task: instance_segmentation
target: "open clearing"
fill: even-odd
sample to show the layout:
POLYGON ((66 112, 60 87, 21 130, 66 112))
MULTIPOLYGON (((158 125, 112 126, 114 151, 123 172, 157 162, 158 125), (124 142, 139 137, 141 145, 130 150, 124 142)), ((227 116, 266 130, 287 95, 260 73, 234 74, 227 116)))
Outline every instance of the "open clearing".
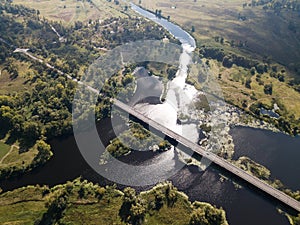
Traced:
POLYGON ((8 145, 0 141, 0 162, 4 156, 8 153, 11 147, 8 145))
POLYGON ((55 21, 61 21, 65 24, 72 24, 76 21, 81 21, 85 22, 91 19, 93 20, 97 19, 102 20, 107 19, 113 17, 126 17, 126 14, 120 12, 124 9, 124 4, 115 5, 112 1, 111 3, 104 0, 94 0, 92 4, 86 1, 76 0, 29 0, 26 1, 22 0, 13 0, 14 4, 18 4, 23 5, 30 8, 33 8, 40 11, 40 15, 48 19, 55 21))
POLYGON ((18 76, 15 78, 12 77, 3 66, 0 66, 1 75, 0 76, 0 95, 5 94, 11 93, 18 92, 22 90, 30 89, 31 88, 29 84, 25 82, 27 81, 26 76, 30 76, 35 72, 30 68, 31 64, 28 62, 21 62, 13 59, 11 63, 18 72, 18 76))

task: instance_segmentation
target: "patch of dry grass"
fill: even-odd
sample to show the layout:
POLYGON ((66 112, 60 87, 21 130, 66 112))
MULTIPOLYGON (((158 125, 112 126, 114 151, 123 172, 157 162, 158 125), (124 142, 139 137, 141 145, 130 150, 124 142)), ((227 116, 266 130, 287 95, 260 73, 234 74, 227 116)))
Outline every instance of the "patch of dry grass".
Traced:
POLYGON ((31 64, 28 62, 22 62, 15 60, 13 60, 11 64, 18 72, 18 77, 15 78, 11 77, 11 74, 9 74, 4 65, 0 66, 1 75, 0 76, 0 95, 7 94, 9 94, 30 88, 30 84, 26 84, 26 76, 32 74, 33 74, 33 70, 29 68, 31 64))
POLYGON ((41 15, 50 20, 57 21, 61 21, 65 24, 72 24, 76 21, 81 21, 86 22, 91 19, 93 20, 97 19, 102 20, 113 17, 126 17, 127 15, 121 12, 124 8, 124 3, 117 5, 112 2, 108 2, 105 0, 92 0, 93 4, 86 1, 80 0, 33 0, 29 0, 25 1, 21 0, 13 0, 14 4, 20 4, 33 9, 39 10, 41 15))
MULTIPOLYGON (((241 41, 247 43, 247 47, 241 49, 235 48, 230 48, 231 51, 246 52, 251 54, 254 58, 259 56, 261 57, 268 56, 284 64, 298 63, 300 59, 300 52, 296 50, 300 48, 299 35, 289 30, 288 27, 290 21, 296 21, 296 25, 299 21, 297 13, 282 11, 280 16, 275 15, 273 11, 263 11, 261 6, 253 8, 249 7, 243 8, 244 0, 200 0, 190 1, 180 0, 176 1, 170 0, 154 0, 150 1, 142 0, 141 5, 146 8, 154 11, 157 9, 162 11, 162 15, 171 17, 171 20, 179 24, 187 31, 191 32, 193 25, 195 28, 193 35, 197 40, 199 45, 216 45, 222 48, 227 48, 232 40, 236 44, 241 41), (225 45, 220 45, 213 40, 217 36, 224 37, 225 41, 225 45), (239 19, 239 14, 246 17, 245 21, 239 19)), ((138 4, 139 0, 133 0, 138 4)))
POLYGON ((250 75, 250 72, 241 67, 234 66, 230 69, 224 67, 218 62, 214 60, 210 60, 211 70, 217 79, 220 73, 222 78, 218 80, 222 88, 225 99, 243 108, 242 104, 243 100, 247 102, 247 106, 244 110, 248 111, 251 105, 255 103, 260 102, 273 108, 274 101, 285 107, 280 111, 286 113, 282 115, 286 120, 293 115, 296 119, 300 119, 300 93, 296 91, 285 83, 280 81, 276 78, 270 77, 269 73, 265 73, 261 75, 261 81, 265 84, 273 84, 273 90, 272 95, 268 95, 264 93, 264 85, 260 85, 256 80, 257 75, 253 76, 250 75), (245 80, 250 77, 251 79, 251 89, 245 87, 245 80))

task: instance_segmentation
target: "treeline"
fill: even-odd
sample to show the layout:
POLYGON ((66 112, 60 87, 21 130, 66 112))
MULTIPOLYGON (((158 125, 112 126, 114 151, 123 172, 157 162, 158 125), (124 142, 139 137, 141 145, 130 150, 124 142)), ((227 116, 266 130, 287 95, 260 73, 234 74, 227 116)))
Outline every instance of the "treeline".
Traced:
POLYGON ((13 3, 13 0, 1 0, 0 3, 0 12, 4 11, 3 10, 14 15, 18 15, 30 17, 38 13, 37 12, 35 9, 32 9, 25 7, 21 5, 14 5, 10 4, 13 3))
POLYGON ((222 63, 223 66, 227 68, 231 68, 234 64, 237 66, 249 69, 251 74, 251 75, 255 75, 257 73, 262 74, 267 72, 272 71, 272 75, 273 77, 277 77, 280 81, 284 81, 284 77, 282 72, 281 74, 278 70, 277 66, 270 66, 270 64, 269 63, 265 63, 242 56, 229 52, 225 52, 223 49, 211 47, 202 46, 199 51, 200 57, 208 58, 209 59, 214 59, 222 63))
POLYGON ((223 49, 217 48, 212 47, 202 46, 199 51, 201 57, 216 59, 217 61, 222 62, 223 66, 229 68, 231 68, 235 63, 235 65, 250 69, 253 67, 257 67, 256 68, 259 72, 263 72, 260 68, 259 66, 258 68, 259 63, 258 61, 252 60, 245 57, 230 53, 225 52, 223 49))
MULTIPOLYGON (((238 55, 230 52, 226 52, 221 48, 202 46, 199 51, 199 56, 210 59, 214 59, 222 63, 223 67, 230 68, 234 65, 249 69, 252 76, 256 74, 256 73, 261 74, 265 73, 270 72, 270 76, 276 78, 281 82, 285 82, 285 69, 279 69, 279 67, 275 65, 272 65, 268 62, 262 62, 238 55)), ((297 91, 300 92, 300 81, 297 77, 289 80, 288 84, 292 87, 297 91)), ((258 80, 260 77, 258 74, 258 80)))
POLYGON ((158 40, 163 38, 166 36, 173 39, 167 32, 157 25, 148 22, 142 19, 134 18, 128 19, 114 18, 110 18, 100 24, 99 21, 89 21, 88 25, 81 22, 77 22, 67 32, 61 31, 65 33, 64 37, 66 41, 63 43, 57 43, 48 51, 48 55, 51 59, 52 63, 64 72, 73 74, 75 77, 82 65, 86 67, 89 65, 102 54, 101 50, 110 50, 120 45, 130 42, 141 40, 158 40), (59 59, 63 59, 63 63, 58 60, 59 59))
MULTIPOLYGON (((190 203, 187 197, 181 193, 169 182, 159 184, 149 191, 138 194, 132 187, 125 188, 122 192, 118 190, 113 186, 100 187, 100 186, 79 178, 71 182, 51 188, 45 187, 33 187, 23 188, 20 198, 29 200, 32 196, 24 197, 23 195, 34 192, 36 198, 45 203, 45 209, 36 209, 38 212, 43 211, 43 215, 37 214, 30 214, 35 216, 33 219, 34 224, 71 224, 88 218, 92 221, 103 224, 124 224, 141 225, 150 220, 154 224, 183 224, 196 225, 200 224, 207 225, 228 225, 224 210, 216 208, 207 203, 198 202, 190 203)), ((7 193, 0 197, 9 201, 9 196, 15 193, 7 193)), ((16 212, 13 210, 8 210, 9 215, 16 212)), ((23 221, 22 215, 19 220, 23 221)), ((9 203, 8 208, 11 207, 9 203)))
MULTIPOLYGON (((269 123, 273 124, 280 130, 295 136, 299 134, 300 130, 299 124, 300 122, 299 117, 298 119, 293 115, 292 115, 287 118, 280 117, 278 118, 279 119, 270 117, 267 115, 262 115, 260 112, 260 108, 264 108, 268 110, 273 110, 268 105, 264 104, 259 101, 255 102, 257 103, 252 104, 249 108, 251 114, 256 117, 260 119, 262 119, 268 122, 269 123)), ((277 101, 273 102, 280 106, 280 114, 283 115, 287 115, 288 113, 284 106, 277 101)), ((266 86, 265 84, 265 89, 268 88, 267 84, 266 86)))
POLYGON ((42 20, 38 14, 37 16, 36 10, 27 8, 23 6, 0 2, 0 17, 1 37, 7 41, 7 42, 15 47, 26 48, 34 47, 38 48, 44 46, 45 49, 49 43, 56 41, 56 37, 55 33, 51 32, 49 25, 46 20, 42 20))
POLYGON ((24 187, 8 192, 0 193, 1 209, 7 215, 0 218, 0 224, 17 222, 23 224, 27 223, 34 224, 83 224, 87 221, 91 224, 100 224, 107 225, 116 224, 123 225, 130 224, 134 225, 151 224, 156 224, 167 225, 171 224, 202 225, 228 225, 224 210, 214 207, 208 203, 196 202, 192 203, 188 201, 188 197, 179 191, 169 182, 159 184, 148 191, 144 192, 138 193, 132 188, 126 188, 122 191, 116 189, 116 186, 109 186, 103 187, 88 181, 81 178, 77 178, 64 184, 58 185, 51 188, 47 186, 30 186, 24 187), (17 206, 23 209, 22 214, 18 210, 14 210, 17 206))
POLYGON ((246 6, 250 7, 263 6, 264 11, 265 10, 272 9, 276 14, 280 14, 281 10, 286 9, 286 10, 290 10, 298 12, 300 12, 300 2, 297 0, 252 0, 251 3, 245 3, 243 4, 243 8, 248 7, 246 6))

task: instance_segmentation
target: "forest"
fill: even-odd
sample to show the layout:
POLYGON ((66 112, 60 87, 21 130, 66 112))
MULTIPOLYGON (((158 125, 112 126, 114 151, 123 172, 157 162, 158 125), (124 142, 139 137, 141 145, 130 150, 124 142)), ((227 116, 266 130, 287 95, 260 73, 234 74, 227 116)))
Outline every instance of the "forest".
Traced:
MULTIPOLYGON (((50 21, 42 17, 38 11, 10 3, 9 1, 1 1, 0 8, 0 26, 1 30, 0 49, 0 68, 2 73, 0 99, 0 130, 1 138, 8 144, 18 143, 22 152, 33 152, 30 158, 15 164, 0 167, 0 177, 3 178, 22 173, 46 162, 52 155, 48 141, 56 137, 66 136, 72 133, 72 104, 77 83, 67 78, 62 72, 78 80, 87 70, 90 64, 107 51, 130 41, 148 39, 161 40, 165 37, 173 38, 157 25, 139 18, 124 19, 118 18, 107 19, 100 24, 99 21, 76 22, 71 26, 66 27, 60 23, 50 21), (26 49, 43 61, 43 63, 34 60, 22 53, 14 53, 15 48, 26 49), (47 68, 46 63, 52 65, 55 69, 47 68), (59 36, 53 31, 52 27, 56 30, 59 36)), ((130 69, 114 75, 107 83, 104 89, 105 95, 100 96, 96 111, 97 120, 109 116, 111 103, 109 99, 122 90, 125 84, 132 81, 130 69)))

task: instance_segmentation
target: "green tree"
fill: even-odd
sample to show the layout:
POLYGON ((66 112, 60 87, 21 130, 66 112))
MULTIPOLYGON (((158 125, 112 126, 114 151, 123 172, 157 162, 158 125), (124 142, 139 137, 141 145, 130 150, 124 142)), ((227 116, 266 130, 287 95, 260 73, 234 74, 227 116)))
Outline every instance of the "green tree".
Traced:
POLYGON ((130 210, 131 218, 132 219, 130 219, 133 225, 141 225, 144 219, 146 213, 146 209, 145 205, 141 199, 137 199, 139 200, 134 204, 132 205, 130 210))
POLYGON ((49 144, 47 144, 44 140, 41 140, 37 141, 36 145, 38 152, 38 153, 35 157, 33 161, 33 165, 39 165, 43 164, 49 160, 52 157, 53 153, 51 152, 51 148, 49 144))
POLYGON ((49 202, 46 203, 47 210, 43 215, 41 219, 42 220, 36 221, 35 225, 36 224, 43 225, 47 225, 56 224, 56 223, 63 215, 64 210, 66 209, 69 203, 68 196, 68 195, 64 190, 63 192, 54 197, 54 199, 50 199, 49 202))
POLYGON ((8 106, 2 105, 0 108, 0 119, 1 129, 5 130, 6 131, 10 130, 11 128, 12 123, 11 121, 14 115, 13 109, 8 106))
POLYGON ((256 71, 255 67, 252 67, 250 70, 251 75, 255 75, 256 71))
POLYGON ((189 225, 210 225, 206 217, 205 212, 202 208, 196 208, 198 209, 194 209, 191 215, 191 216, 190 220, 189 225))
POLYGON ((252 82, 250 78, 247 78, 245 83, 245 87, 251 89, 251 82, 252 82))
POLYGON ((37 122, 29 121, 25 121, 23 125, 23 131, 22 129, 23 135, 23 141, 27 144, 34 144, 40 137, 41 133, 41 129, 38 123, 37 122))
POLYGON ((272 95, 273 89, 273 85, 271 84, 268 84, 264 85, 264 93, 270 95, 272 95))
POLYGON ((128 187, 124 189, 124 193, 123 202, 126 204, 133 204, 136 200, 136 191, 132 188, 128 187))

